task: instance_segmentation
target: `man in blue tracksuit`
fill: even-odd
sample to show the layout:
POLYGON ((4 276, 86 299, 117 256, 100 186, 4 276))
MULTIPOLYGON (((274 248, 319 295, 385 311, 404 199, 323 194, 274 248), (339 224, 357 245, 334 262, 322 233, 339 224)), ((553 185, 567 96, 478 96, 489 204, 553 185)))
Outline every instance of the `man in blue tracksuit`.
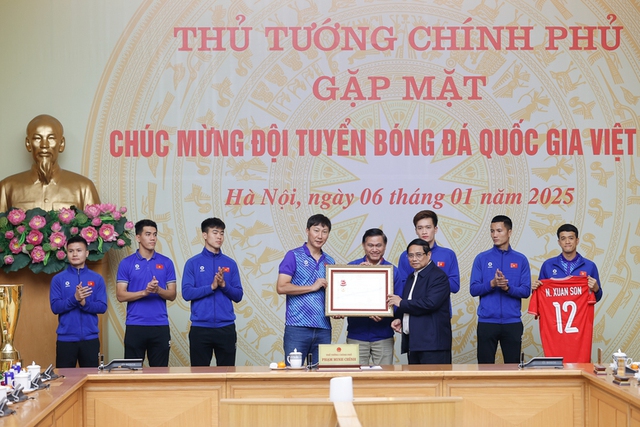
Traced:
POLYGON ((594 262, 582 256, 577 250, 579 242, 579 233, 577 227, 571 224, 564 224, 557 229, 558 242, 562 250, 558 256, 547 259, 542 265, 538 279, 532 285, 533 291, 542 285, 541 280, 553 278, 562 278, 568 276, 583 276, 588 278, 588 284, 590 291, 595 293, 596 302, 601 300, 603 293, 600 282, 598 269, 594 262))
MULTIPOLYGON (((454 294, 460 290, 460 279, 458 263, 456 255, 453 250, 439 246, 436 241, 435 237, 438 231, 438 216, 433 210, 423 210, 414 215, 413 222, 417 237, 428 242, 430 246, 431 260, 441 269, 446 273, 449 279, 451 293, 454 294)), ((400 288, 395 294, 402 295, 406 280, 414 271, 408 259, 407 253, 405 250, 400 256, 398 263, 398 272, 400 276, 400 288)), ((452 314, 452 310, 450 306, 450 315, 452 314)))
POLYGON ((80 236, 74 236, 67 241, 66 250, 69 264, 67 268, 53 277, 50 287, 50 305, 54 314, 58 315, 59 324, 57 330, 56 353, 56 368, 75 368, 77 363, 80 367, 97 367, 100 349, 98 321, 98 314, 106 313, 107 301, 105 282, 101 275, 89 269, 85 264, 87 258, 89 254, 87 242, 80 236))
POLYGON ((201 253, 187 260, 184 268, 182 284, 182 295, 185 300, 191 302, 191 327, 189 332, 190 360, 192 366, 210 366, 214 352, 217 366, 235 366, 237 336, 235 326, 235 315, 232 301, 239 303, 244 295, 237 265, 235 261, 221 252, 224 237, 225 223, 217 218, 208 218, 201 223, 201 230, 205 245, 201 253))
POLYGON ((477 255, 473 264, 470 281, 470 292, 472 296, 479 296, 480 300, 477 312, 478 321, 477 332, 477 353, 478 363, 494 363, 498 342, 500 343, 505 363, 518 363, 520 359, 523 325, 521 319, 521 299, 529 297, 531 289, 530 267, 526 256, 512 249, 509 242, 512 230, 512 222, 508 216, 500 215, 492 219, 490 231, 494 247, 477 255))

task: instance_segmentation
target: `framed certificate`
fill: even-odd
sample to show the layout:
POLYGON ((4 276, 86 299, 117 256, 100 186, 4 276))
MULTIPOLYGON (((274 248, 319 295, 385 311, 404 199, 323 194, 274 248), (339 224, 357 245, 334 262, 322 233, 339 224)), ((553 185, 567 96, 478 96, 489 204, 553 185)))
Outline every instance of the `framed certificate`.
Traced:
POLYGON ((393 294, 393 265, 383 265, 372 266, 364 265, 326 265, 326 272, 327 284, 325 302, 325 314, 329 316, 360 316, 365 317, 372 316, 393 317, 393 308, 387 306, 386 299, 388 294, 393 294))

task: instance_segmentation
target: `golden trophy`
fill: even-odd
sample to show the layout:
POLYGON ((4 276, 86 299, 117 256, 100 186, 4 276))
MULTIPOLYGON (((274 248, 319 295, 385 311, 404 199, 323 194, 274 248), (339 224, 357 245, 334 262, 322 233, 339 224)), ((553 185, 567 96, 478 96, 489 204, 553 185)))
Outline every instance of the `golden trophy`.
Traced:
POLYGON ((0 368, 3 372, 8 370, 17 362, 21 362, 19 353, 13 346, 13 340, 20 309, 22 290, 22 284, 7 284, 5 285, 0 285, 0 326, 2 329, 2 347, 0 353, 0 368))

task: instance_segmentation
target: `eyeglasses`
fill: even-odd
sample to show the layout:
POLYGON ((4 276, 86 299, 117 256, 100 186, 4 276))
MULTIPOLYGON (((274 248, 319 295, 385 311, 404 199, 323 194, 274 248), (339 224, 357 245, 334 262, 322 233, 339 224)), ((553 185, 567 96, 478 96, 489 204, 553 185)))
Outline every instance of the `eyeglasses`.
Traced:
POLYGON ((427 254, 423 252, 420 253, 416 253, 408 254, 408 259, 415 259, 419 260, 420 259, 427 254))

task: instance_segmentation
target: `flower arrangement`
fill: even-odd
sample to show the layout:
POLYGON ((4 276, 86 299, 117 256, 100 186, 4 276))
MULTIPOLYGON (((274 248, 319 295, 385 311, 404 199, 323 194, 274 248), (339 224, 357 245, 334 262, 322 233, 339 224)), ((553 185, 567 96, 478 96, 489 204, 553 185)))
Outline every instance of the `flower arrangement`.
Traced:
POLYGON ((6 272, 16 271, 28 266, 34 273, 43 272, 49 274, 55 273, 65 268, 66 264, 65 244, 69 238, 80 234, 87 242, 89 251, 88 260, 95 261, 103 258, 106 252, 113 248, 119 249, 131 246, 131 235, 134 224, 126 219, 124 215, 127 210, 124 206, 118 209, 114 204, 89 204, 82 210, 74 207, 47 212, 39 208, 31 209, 26 211, 16 208, 0 214, 0 266, 6 272))

